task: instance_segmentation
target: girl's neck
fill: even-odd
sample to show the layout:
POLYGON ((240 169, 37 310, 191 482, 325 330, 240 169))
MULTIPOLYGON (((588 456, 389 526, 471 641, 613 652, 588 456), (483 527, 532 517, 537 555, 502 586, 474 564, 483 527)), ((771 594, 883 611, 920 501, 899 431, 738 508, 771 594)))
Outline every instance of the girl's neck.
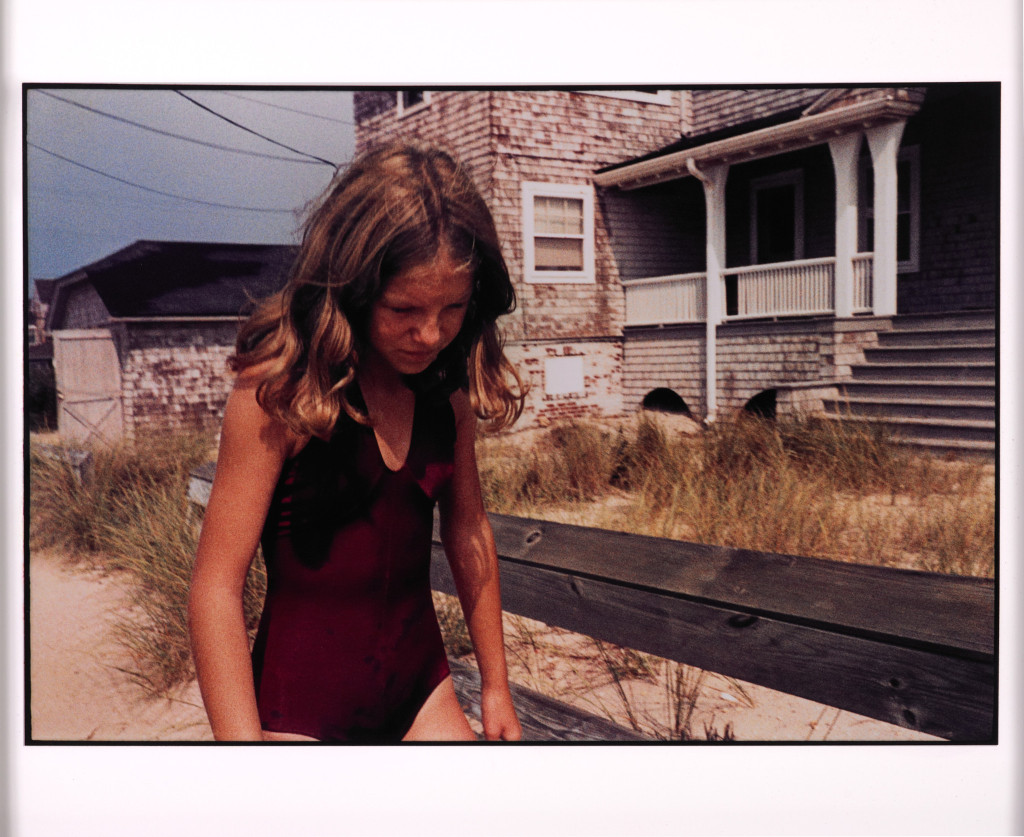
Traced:
POLYGON ((385 361, 370 348, 362 357, 357 375, 360 387, 365 390, 369 386, 373 391, 386 395, 397 395, 409 389, 402 374, 385 361))

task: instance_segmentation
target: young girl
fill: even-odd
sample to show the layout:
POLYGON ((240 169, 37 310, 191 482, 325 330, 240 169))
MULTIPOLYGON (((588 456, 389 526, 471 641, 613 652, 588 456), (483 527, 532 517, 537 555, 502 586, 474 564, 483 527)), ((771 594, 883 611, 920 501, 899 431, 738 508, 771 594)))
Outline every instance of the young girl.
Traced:
POLYGON ((481 496, 474 450, 477 417, 496 430, 516 420, 522 409, 523 385, 503 353, 494 321, 515 308, 515 297, 490 212, 466 173, 443 151, 398 143, 365 155, 336 179, 309 217, 293 270, 284 289, 261 305, 241 330, 231 365, 239 375, 226 407, 217 470, 201 534, 190 594, 190 630, 199 683, 214 734, 218 740, 398 741, 475 739, 455 695, 431 598, 429 572, 434 504, 439 504, 442 538, 476 653, 482 679, 482 721, 487 739, 517 740, 521 735, 507 683, 496 552, 481 496), (269 579, 266 601, 251 657, 243 616, 242 590, 257 544, 262 544, 269 579))

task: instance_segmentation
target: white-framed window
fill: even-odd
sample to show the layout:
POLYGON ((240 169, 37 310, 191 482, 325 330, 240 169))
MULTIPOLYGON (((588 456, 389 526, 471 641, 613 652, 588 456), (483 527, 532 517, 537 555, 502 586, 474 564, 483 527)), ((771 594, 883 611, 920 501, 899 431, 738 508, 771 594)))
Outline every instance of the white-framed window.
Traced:
POLYGON ((423 109, 429 106, 431 102, 431 92, 427 90, 411 89, 402 89, 397 92, 396 100, 398 117, 402 117, 409 114, 423 109))
POLYGON ((591 94, 641 103, 664 105, 672 105, 672 91, 653 88, 639 88, 635 89, 621 89, 589 90, 581 91, 591 94))
POLYGON ((754 179, 750 181, 750 244, 751 264, 767 264, 799 260, 804 257, 804 179, 802 170, 790 170, 754 179))
POLYGON ((584 359, 582 355, 573 355, 546 358, 544 364, 544 383, 545 393, 550 396, 558 396, 581 395, 585 394, 584 359))
POLYGON ((593 283, 595 279, 593 188, 587 185, 524 182, 522 186, 525 281, 540 283, 593 283))
MULTIPOLYGON (((916 145, 899 149, 897 158, 897 273, 916 272, 920 269, 920 147, 916 145)), ((861 156, 859 163, 858 208, 858 249, 862 252, 872 252, 874 248, 874 180, 870 155, 866 153, 861 156)))

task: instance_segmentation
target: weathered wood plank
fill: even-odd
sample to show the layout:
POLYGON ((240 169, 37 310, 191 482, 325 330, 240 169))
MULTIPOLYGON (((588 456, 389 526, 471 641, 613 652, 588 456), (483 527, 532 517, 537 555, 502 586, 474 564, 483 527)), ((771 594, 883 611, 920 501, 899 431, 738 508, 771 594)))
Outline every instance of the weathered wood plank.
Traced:
MULTIPOLYGON (((933 651, 905 647, 785 621, 715 604, 647 591, 552 570, 501 561, 502 605, 507 611, 643 651, 947 739, 979 742, 992 740, 994 733, 994 666, 989 662, 961 658, 933 651)), ((432 568, 432 583, 442 592, 455 592, 441 549, 437 547, 432 568)))
MULTIPOLYGON (((523 731, 523 741, 590 741, 607 742, 624 741, 637 742, 654 740, 600 717, 569 706, 557 700, 513 683, 509 685, 523 731)), ((481 720, 481 684, 479 672, 474 667, 452 660, 451 665, 453 682, 463 709, 477 720, 481 720)))
POLYGON ((946 650, 987 660, 994 653, 994 584, 991 580, 960 577, 697 544, 491 514, 499 555, 515 562, 614 582, 627 586, 713 602, 750 613, 776 617, 868 637, 946 650))

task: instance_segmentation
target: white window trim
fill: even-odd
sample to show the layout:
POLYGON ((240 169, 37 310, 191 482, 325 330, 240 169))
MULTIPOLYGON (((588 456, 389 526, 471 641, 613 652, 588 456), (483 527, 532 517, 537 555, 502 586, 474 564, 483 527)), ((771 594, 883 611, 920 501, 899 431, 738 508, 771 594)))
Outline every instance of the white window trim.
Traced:
POLYGON ((784 185, 794 185, 794 261, 804 258, 804 175, 801 169, 793 169, 751 180, 749 185, 750 195, 750 264, 758 264, 757 196, 760 191, 784 185))
POLYGON ((402 92, 407 89, 400 89, 396 91, 396 100, 397 116, 401 118, 429 108, 432 100, 432 93, 428 90, 423 90, 423 100, 420 102, 408 108, 404 106, 402 92))
MULTIPOLYGON (((910 222, 910 258, 897 261, 897 273, 914 273, 920 271, 920 223, 921 219, 920 204, 920 145, 901 147, 897 155, 897 172, 900 163, 908 162, 911 167, 909 205, 910 222)), ((862 156, 861 161, 862 172, 859 176, 873 177, 872 165, 870 156, 862 156)), ((874 205, 870 204, 860 208, 866 223, 873 223, 874 215, 874 205)))
POLYGON ((585 93, 640 103, 663 105, 669 106, 673 104, 672 90, 659 90, 653 93, 637 90, 584 90, 585 93))
POLYGON ((531 283, 596 283, 594 247, 594 200, 592 187, 588 185, 535 182, 522 182, 522 215, 525 281, 531 283), (583 269, 578 271, 535 270, 535 221, 533 208, 535 196, 550 197, 568 197, 583 200, 583 269))

